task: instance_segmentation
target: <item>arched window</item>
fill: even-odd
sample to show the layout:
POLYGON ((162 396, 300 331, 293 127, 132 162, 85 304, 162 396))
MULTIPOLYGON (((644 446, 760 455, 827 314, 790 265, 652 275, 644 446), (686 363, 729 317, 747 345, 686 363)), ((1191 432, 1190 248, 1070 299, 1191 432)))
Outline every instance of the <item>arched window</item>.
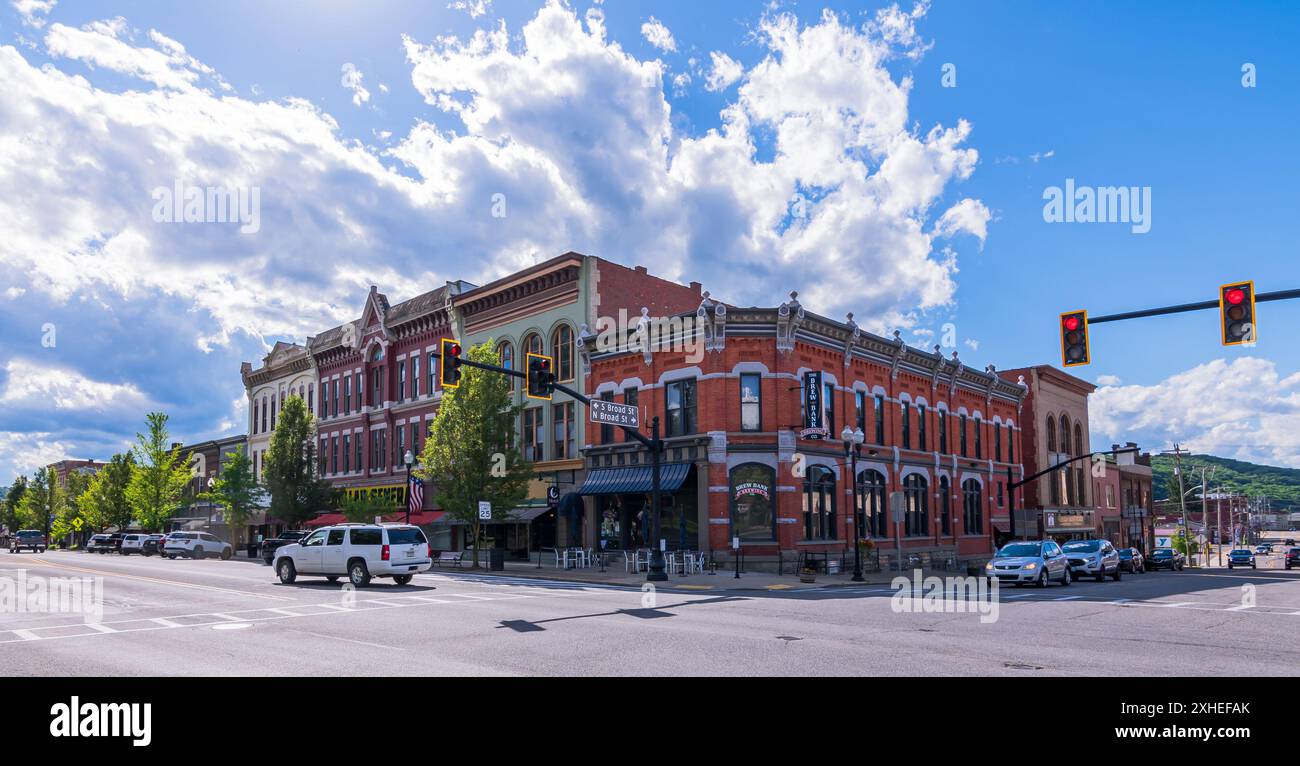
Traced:
POLYGON ((939 491, 940 495, 939 508, 939 512, 941 515, 941 529, 944 536, 951 536, 951 495, 949 479, 945 476, 941 476, 939 482, 939 491))
POLYGON ((1051 453, 1056 451, 1056 429, 1054 416, 1049 414, 1046 420, 1046 439, 1047 451, 1051 453))
POLYGON ((964 521, 964 529, 966 534, 983 534, 983 517, 982 510, 983 506, 982 489, 978 481, 971 479, 962 482, 964 521))
POLYGON ((1074 429, 1074 455, 1083 455, 1084 453, 1081 428, 1079 423, 1076 423, 1074 429))
POLYGON ((552 333, 551 345, 555 359, 555 365, 557 380, 561 382, 570 381, 574 379, 574 366, 573 362, 574 346, 574 337, 572 328, 566 324, 562 324, 552 333))
POLYGON ((541 336, 535 333, 525 337, 521 347, 525 353, 543 354, 543 346, 541 336))
POLYGON ((814 465, 808 468, 804 483, 804 504, 805 540, 832 540, 836 538, 835 510, 835 477, 831 470, 823 466, 814 465))
POLYGON ((914 473, 906 477, 903 482, 906 503, 905 532, 906 536, 925 536, 929 535, 928 518, 928 483, 924 476, 914 473))
POLYGON ((770 542, 776 539, 775 488, 775 472, 772 467, 758 463, 744 463, 733 468, 730 473, 731 509, 731 536, 746 541, 770 542))
MULTIPOLYGON (((502 341, 498 346, 499 365, 507 369, 515 369, 514 360, 514 349, 512 344, 508 341, 502 341)), ((512 376, 506 378, 512 391, 514 390, 516 378, 512 376)))
POLYGON ((1070 454, 1070 426, 1068 417, 1064 414, 1060 416, 1060 452, 1066 454, 1070 454))
POLYGON ((889 537, 889 531, 885 486, 885 477, 877 471, 869 469, 858 472, 858 476, 859 528, 864 537, 881 538, 889 537))

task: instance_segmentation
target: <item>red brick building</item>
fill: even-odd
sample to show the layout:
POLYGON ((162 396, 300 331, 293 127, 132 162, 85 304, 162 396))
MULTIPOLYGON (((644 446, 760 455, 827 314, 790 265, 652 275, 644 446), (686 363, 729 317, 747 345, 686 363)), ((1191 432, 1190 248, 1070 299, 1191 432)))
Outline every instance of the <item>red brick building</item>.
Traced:
MULTIPOLYGON (((319 379, 316 401, 318 461, 321 474, 339 488, 382 496, 396 509, 406 505, 406 466, 403 459, 408 450, 418 457, 441 395, 436 355, 440 338, 454 337, 449 321, 450 297, 474 286, 464 282, 453 282, 394 305, 372 285, 358 318, 308 339, 307 346, 319 379)), ((430 493, 425 493, 425 508, 430 507, 430 493)))
MULTIPOLYGON (((790 301, 773 308, 735 308, 704 299, 694 317, 699 335, 704 358, 690 362, 686 348, 601 349, 591 336, 583 340, 591 396, 639 406, 643 434, 658 415, 666 443, 661 537, 669 548, 707 548, 721 557, 737 537, 747 559, 779 560, 788 568, 809 553, 851 557, 853 490, 857 484, 859 530, 873 541, 882 566, 889 566, 897 551, 923 565, 981 561, 990 555, 995 531, 1008 529, 1007 470, 1020 477, 1018 415, 1025 388, 987 370, 970 369, 958 360, 861 331, 851 320, 839 322, 806 312, 792 292, 790 301), (840 433, 846 425, 865 433, 856 477, 851 476, 840 433), (817 429, 806 429, 805 387, 816 387, 817 429), (907 510, 901 523, 888 519, 888 497, 902 491, 907 510)), ((618 549, 653 544, 649 537, 649 453, 614 428, 587 423, 587 478, 582 489, 592 521, 588 542, 618 549)))

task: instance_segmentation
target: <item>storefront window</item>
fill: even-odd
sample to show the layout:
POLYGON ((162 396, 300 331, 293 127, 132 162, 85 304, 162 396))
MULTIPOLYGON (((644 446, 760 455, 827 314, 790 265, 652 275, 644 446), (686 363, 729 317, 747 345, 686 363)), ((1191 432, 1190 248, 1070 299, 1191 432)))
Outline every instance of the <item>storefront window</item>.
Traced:
POLYGON ((911 474, 905 478, 903 482, 906 501, 906 523, 905 535, 910 536, 929 536, 928 517, 928 482, 921 474, 911 474))
POLYGON ((949 481, 946 476, 941 476, 939 482, 939 492, 940 496, 939 509, 941 516, 941 529, 944 536, 951 535, 951 490, 949 481))
POLYGON ((823 466, 813 466, 808 469, 804 484, 804 506, 805 538, 809 540, 835 540, 837 535, 835 519, 835 476, 829 469, 823 466))
POLYGON ((879 538, 889 537, 884 476, 877 471, 869 469, 858 473, 858 498, 863 518, 860 523, 866 537, 879 538))
POLYGON ((521 417, 522 431, 523 459, 528 462, 535 462, 543 459, 543 409, 535 407, 524 410, 521 417))
POLYGON ((979 482, 973 479, 969 479, 962 483, 965 527, 965 534, 983 534, 982 493, 979 482))
POLYGON ((756 463, 747 463, 732 468, 730 480, 731 504, 731 536, 738 537, 743 541, 772 541, 776 539, 775 488, 775 472, 771 467, 756 463))

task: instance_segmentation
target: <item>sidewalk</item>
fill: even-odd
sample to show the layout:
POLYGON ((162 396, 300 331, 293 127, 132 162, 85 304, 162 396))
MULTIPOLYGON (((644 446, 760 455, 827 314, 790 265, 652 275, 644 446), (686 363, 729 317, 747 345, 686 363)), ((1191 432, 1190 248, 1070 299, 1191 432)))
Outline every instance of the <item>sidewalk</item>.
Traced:
MULTIPOLYGON (((780 575, 763 572, 741 573, 738 579, 732 570, 720 570, 715 574, 669 575, 667 582, 654 583, 659 590, 697 591, 788 591, 854 587, 887 589, 894 578, 900 575, 896 572, 863 573, 864 582, 853 582, 851 572, 832 575, 818 574, 814 583, 802 583, 795 574, 780 575)), ((615 567, 608 567, 602 574, 600 567, 563 569, 543 563, 539 568, 536 562, 507 561, 503 572, 488 571, 486 556, 482 556, 479 569, 472 569, 468 562, 460 567, 434 567, 429 573, 470 573, 481 576, 535 579, 638 588, 646 583, 646 574, 626 572, 621 562, 615 567)), ((953 576, 959 573, 926 570, 922 576, 953 576)), ((908 572, 904 575, 911 579, 912 573, 908 572)))

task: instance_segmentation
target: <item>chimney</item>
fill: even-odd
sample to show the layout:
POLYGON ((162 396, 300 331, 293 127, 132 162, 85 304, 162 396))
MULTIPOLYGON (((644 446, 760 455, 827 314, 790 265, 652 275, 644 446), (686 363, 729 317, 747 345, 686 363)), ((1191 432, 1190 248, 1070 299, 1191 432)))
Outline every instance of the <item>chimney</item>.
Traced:
POLYGON ((702 291, 702 284, 697 281, 692 281, 689 285, 691 291, 696 294, 700 294, 702 291))
POLYGON ((638 273, 644 275, 648 274, 647 268, 643 266, 639 265, 633 269, 638 273))

